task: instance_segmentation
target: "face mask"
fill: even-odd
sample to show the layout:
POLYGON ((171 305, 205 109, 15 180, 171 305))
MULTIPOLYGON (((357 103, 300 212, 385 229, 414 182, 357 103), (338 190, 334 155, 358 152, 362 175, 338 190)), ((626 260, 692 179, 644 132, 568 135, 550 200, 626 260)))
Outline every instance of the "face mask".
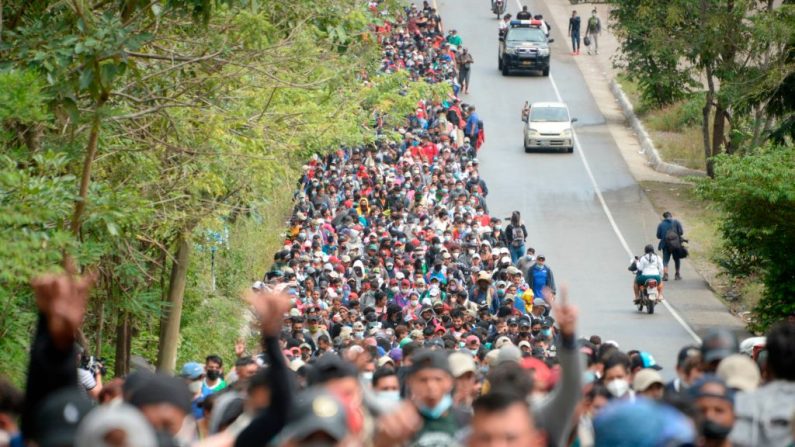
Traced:
POLYGON ((367 371, 361 373, 361 378, 365 381, 369 383, 372 382, 373 374, 373 372, 367 371))
POLYGON ((376 393, 376 397, 380 400, 386 402, 392 403, 396 403, 400 401, 400 393, 397 389, 393 391, 380 391, 376 393))
POLYGON ((431 419, 437 419, 449 409, 452 404, 452 399, 450 395, 446 394, 434 407, 430 408, 424 405, 420 405, 419 410, 422 415, 431 419))
POLYGON ((358 339, 362 339, 364 334, 364 332, 362 331, 356 331, 358 332, 354 332, 354 337, 358 339))
POLYGON ((211 380, 217 380, 220 376, 220 371, 214 370, 211 370, 207 371, 207 378, 211 380))
POLYGON ((547 336, 551 336, 551 329, 545 329, 541 331, 542 335, 547 336))
POLYGON ((158 430, 156 433, 157 445, 160 447, 176 447, 179 445, 176 440, 169 432, 162 430, 158 430))
POLYGON ((417 306, 418 304, 418 300, 411 300, 410 304, 412 305, 410 306, 417 306))
POLYGON ((606 387, 608 390, 614 397, 619 398, 623 397, 629 390, 629 383, 624 379, 616 379, 606 384, 606 387))
POLYGON ((202 387, 202 383, 199 379, 199 381, 193 381, 188 384, 189 388, 192 394, 197 394, 201 391, 202 387))
POLYGON ((713 421, 707 418, 702 424, 702 432, 705 438, 713 440, 722 440, 727 438, 732 429, 732 426, 726 426, 713 421))
POLYGON ((470 351, 473 356, 477 356, 479 350, 476 348, 474 349, 470 349, 470 351))

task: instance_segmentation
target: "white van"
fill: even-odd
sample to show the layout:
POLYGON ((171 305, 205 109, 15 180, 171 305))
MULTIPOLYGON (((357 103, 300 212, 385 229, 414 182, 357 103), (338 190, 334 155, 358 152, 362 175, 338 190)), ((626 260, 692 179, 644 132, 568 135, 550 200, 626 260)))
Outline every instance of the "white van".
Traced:
POLYGON ((524 148, 526 152, 536 149, 564 149, 569 153, 573 152, 572 122, 577 122, 577 118, 571 118, 567 105, 561 102, 537 102, 525 107, 522 112, 522 118, 525 123, 524 128, 524 148))

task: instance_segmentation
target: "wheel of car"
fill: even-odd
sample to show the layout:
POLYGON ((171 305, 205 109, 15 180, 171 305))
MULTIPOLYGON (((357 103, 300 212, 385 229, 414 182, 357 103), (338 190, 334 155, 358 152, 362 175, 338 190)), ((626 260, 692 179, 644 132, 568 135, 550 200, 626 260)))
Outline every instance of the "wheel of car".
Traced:
POLYGON ((526 142, 523 143, 524 151, 526 153, 528 153, 530 151, 530 147, 526 144, 526 142))
POLYGON ((550 67, 547 67, 543 69, 542 74, 545 77, 549 76, 550 71, 550 67))
POLYGON ((502 57, 501 59, 498 55, 498 69, 501 70, 502 70, 502 57))
POLYGON ((503 77, 504 76, 508 76, 509 74, 509 69, 507 64, 505 63, 503 63, 501 69, 503 77))
POLYGON ((573 153, 574 149, 573 145, 572 147, 567 148, 567 152, 569 153, 573 153))

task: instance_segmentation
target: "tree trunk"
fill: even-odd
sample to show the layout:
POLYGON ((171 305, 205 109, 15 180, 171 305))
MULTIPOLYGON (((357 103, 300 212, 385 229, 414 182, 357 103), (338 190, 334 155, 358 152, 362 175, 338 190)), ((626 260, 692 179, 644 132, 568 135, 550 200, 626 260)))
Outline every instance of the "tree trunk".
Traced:
POLYGON ((130 314, 127 310, 120 312, 117 324, 116 343, 115 364, 115 368, 114 372, 116 377, 123 377, 129 373, 130 367, 130 344, 131 346, 130 314))
POLYGON ((715 93, 711 67, 707 66, 706 69, 706 74, 708 86, 708 89, 705 96, 705 103, 702 112, 702 134, 704 151, 705 155, 706 171, 707 175, 714 178, 714 168, 712 158, 712 146, 710 136, 710 128, 709 124, 712 110, 715 93))
POLYGON ((181 234, 177 242, 177 250, 170 277, 165 322, 165 326, 161 328, 160 344, 158 353, 157 370, 168 374, 173 372, 176 364, 176 360, 183 298, 186 284, 190 250, 189 234, 181 234))
POLYGON ((81 227, 82 217, 85 207, 91 175, 92 164, 96 154, 99 134, 101 125, 101 121, 99 109, 102 105, 102 101, 98 101, 93 118, 82 169, 79 192, 79 197, 75 202, 75 206, 71 222, 71 230, 74 235, 78 235, 81 227))
POLYGON ((727 112, 724 106, 719 100, 715 108, 715 113, 712 130, 712 153, 714 157, 726 150, 726 128, 727 112))

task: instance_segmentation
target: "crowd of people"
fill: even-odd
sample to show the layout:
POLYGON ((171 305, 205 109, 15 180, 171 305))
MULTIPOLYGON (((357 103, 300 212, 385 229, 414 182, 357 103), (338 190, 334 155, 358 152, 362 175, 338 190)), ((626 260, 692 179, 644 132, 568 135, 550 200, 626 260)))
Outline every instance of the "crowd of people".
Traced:
POLYGON ((412 78, 452 84, 450 98, 423 101, 402 122, 377 121, 376 131, 383 136, 396 129, 401 141, 380 138, 372 145, 342 148, 331 154, 313 157, 304 168, 284 243, 268 273, 245 294, 259 321, 262 348, 249 354, 241 343, 232 351, 183 364, 175 376, 141 370, 103 384, 78 373, 75 334, 81 325, 92 278, 53 274, 33 281, 40 318, 32 345, 27 386, 23 393, 0 381, 0 445, 54 447, 137 446, 473 446, 792 446, 795 409, 795 316, 771 328, 766 337, 739 343, 733 334, 719 329, 704 335, 702 344, 681 348, 673 382, 664 381, 650 353, 595 336, 577 336, 577 312, 543 256, 527 245, 528 232, 518 211, 504 220, 489 213, 488 186, 479 174, 476 139, 482 140, 482 125, 473 107, 462 104, 455 88, 459 74, 437 12, 426 3, 423 7, 412 6, 377 29, 384 55, 381 70, 410 70, 412 78))

